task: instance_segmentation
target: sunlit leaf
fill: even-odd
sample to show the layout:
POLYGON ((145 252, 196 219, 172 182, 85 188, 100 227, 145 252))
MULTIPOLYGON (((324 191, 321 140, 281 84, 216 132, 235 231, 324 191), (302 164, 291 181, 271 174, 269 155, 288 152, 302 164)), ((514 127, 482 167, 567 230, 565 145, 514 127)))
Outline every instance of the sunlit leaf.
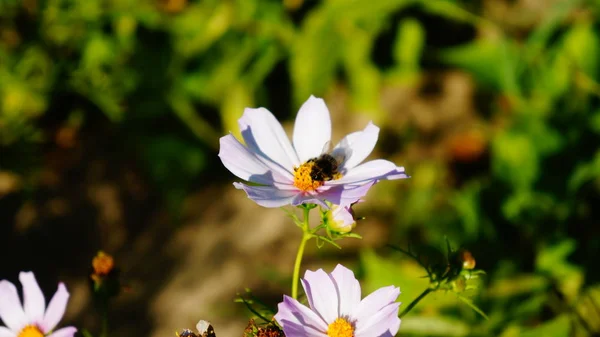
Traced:
POLYGON ((517 69, 518 55, 513 45, 508 41, 501 38, 495 39, 477 40, 468 44, 444 49, 440 53, 441 60, 445 63, 463 68, 473 74, 480 83, 511 94, 520 94, 520 87, 517 80, 517 69))
POLYGON ((468 324, 459 320, 443 317, 435 316, 431 317, 423 316, 413 316, 402 319, 401 328, 401 334, 410 334, 432 336, 457 336, 455 337, 466 336, 469 334, 470 328, 468 324))
POLYGON ((537 327, 529 329, 524 329, 519 335, 519 337, 562 337, 569 336, 571 329, 570 319, 569 319, 568 315, 562 315, 552 320, 547 322, 546 322, 537 327))
POLYGON ((569 300, 574 300, 578 293, 583 283, 583 276, 581 268, 568 261, 568 257, 574 252, 577 246, 577 241, 570 239, 566 239, 553 245, 547 245, 540 250, 536 259, 536 268, 540 271, 552 276, 556 281, 560 289, 569 300))

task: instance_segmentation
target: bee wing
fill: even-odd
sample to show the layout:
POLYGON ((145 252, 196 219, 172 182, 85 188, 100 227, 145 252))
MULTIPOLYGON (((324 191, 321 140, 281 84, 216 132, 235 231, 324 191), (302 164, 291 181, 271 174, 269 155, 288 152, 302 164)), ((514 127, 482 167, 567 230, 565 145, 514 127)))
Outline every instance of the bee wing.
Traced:
POLYGON ((331 141, 327 141, 324 145, 322 150, 321 155, 324 154, 329 153, 331 149, 331 141))
POLYGON ((331 154, 339 164, 339 165, 343 165, 344 162, 351 156, 352 152, 351 148, 350 148, 348 140, 345 138, 332 150, 331 154))
POLYGON ((215 333, 213 328, 211 324, 207 321, 201 320, 197 323, 196 327, 201 337, 215 337, 215 333))

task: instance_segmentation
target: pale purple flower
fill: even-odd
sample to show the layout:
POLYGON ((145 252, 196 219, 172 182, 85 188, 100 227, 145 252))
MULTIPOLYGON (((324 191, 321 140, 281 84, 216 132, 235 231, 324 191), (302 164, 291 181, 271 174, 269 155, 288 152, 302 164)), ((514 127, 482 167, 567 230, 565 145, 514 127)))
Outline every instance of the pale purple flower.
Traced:
POLYGON ((400 293, 399 289, 393 286, 384 287, 377 290, 361 300, 361 288, 352 271, 339 264, 330 274, 325 273, 322 269, 306 272, 302 284, 306 294, 310 308, 303 305, 293 298, 284 295, 284 300, 278 306, 278 311, 274 318, 283 328, 286 337, 392 337, 399 331, 400 321, 398 317, 399 302, 395 302, 400 293))
POLYGON ((329 154, 328 159, 335 159, 335 170, 320 170, 316 160, 322 157, 331 141, 331 122, 329 112, 323 100, 312 96, 301 107, 296 118, 291 143, 280 123, 266 108, 246 109, 238 121, 245 146, 230 134, 221 138, 219 155, 225 167, 238 177, 253 184, 234 183, 235 188, 244 190, 250 198, 263 207, 279 207, 291 204, 314 203, 327 207, 324 201, 328 201, 333 204, 349 204, 356 201, 366 194, 369 188, 377 181, 407 178, 403 167, 399 167, 390 161, 379 159, 361 163, 373 150, 378 138, 379 128, 370 122, 363 130, 349 134, 338 143, 329 154))
POLYGON ((50 301, 47 308, 45 298, 32 272, 20 272, 19 277, 23 290, 23 303, 22 305, 15 285, 6 280, 0 281, 0 317, 5 326, 0 326, 0 337, 73 337, 77 329, 74 327, 65 327, 54 331, 54 329, 62 318, 66 308, 69 295, 63 283, 59 283, 58 289, 50 301))

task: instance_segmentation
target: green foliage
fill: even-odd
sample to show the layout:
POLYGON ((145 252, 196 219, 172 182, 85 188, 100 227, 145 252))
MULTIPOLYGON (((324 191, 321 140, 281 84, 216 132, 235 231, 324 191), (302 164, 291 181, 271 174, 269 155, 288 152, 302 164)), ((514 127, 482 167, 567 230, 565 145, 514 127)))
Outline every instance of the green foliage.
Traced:
MULTIPOLYGON (((298 1, 299 9, 281 1, 253 0, 167 0, 147 1, 59 0, 34 1, 0 0, 0 172, 16 172, 30 196, 43 189, 39 172, 47 172, 47 156, 57 151, 86 154, 85 160, 94 161, 98 155, 110 163, 131 158, 171 211, 178 210, 191 189, 205 186, 201 176, 214 175, 219 136, 238 129, 237 120, 246 107, 266 106, 280 118, 291 120, 297 107, 310 95, 347 98, 350 111, 360 111, 382 128, 378 150, 405 167, 412 178, 398 185, 377 185, 368 199, 393 228, 387 243, 399 246, 439 247, 446 237, 456 246, 468 248, 488 275, 481 289, 470 297, 491 319, 484 320, 453 293, 438 291, 426 297, 403 322, 400 334, 440 336, 585 336, 597 333, 600 274, 591 258, 600 254, 598 226, 600 191, 600 6, 594 1, 547 1, 532 10, 522 1, 501 1, 497 7, 492 1, 434 0, 356 0, 298 1), (449 136, 472 126, 482 129, 481 151, 466 159, 456 155, 449 136), (58 141, 62 129, 80 135, 72 148, 58 141), (460 85, 445 78, 459 73, 466 84, 460 85), (429 111, 433 121, 419 122, 429 111), (92 150, 97 142, 109 150, 92 150)), ((426 273, 415 261, 365 250, 360 254, 367 292, 392 283, 402 288, 401 302, 407 304, 430 286, 426 273)), ((458 146, 476 143, 469 138, 458 146)))
POLYGON ((569 335, 570 331, 570 321, 566 314, 558 317, 535 328, 527 329, 519 334, 517 336, 524 337, 536 337, 540 336, 557 337, 565 336, 569 335))

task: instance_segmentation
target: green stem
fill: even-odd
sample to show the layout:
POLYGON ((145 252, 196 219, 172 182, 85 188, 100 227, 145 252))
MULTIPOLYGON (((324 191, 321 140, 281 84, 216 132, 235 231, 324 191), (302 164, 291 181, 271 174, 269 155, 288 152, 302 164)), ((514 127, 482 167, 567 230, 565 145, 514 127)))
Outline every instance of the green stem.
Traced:
POLYGON ((102 322, 101 337, 108 337, 108 312, 107 308, 102 314, 102 322))
POLYGON ((298 224, 301 228, 303 232, 303 236, 298 249, 294 266, 292 281, 292 288, 291 295, 292 293, 292 298, 297 299, 298 295, 298 288, 300 269, 306 243, 313 237, 309 230, 309 215, 310 209, 304 207, 304 218, 302 223, 298 224))
POLYGON ((426 296, 435 289, 432 288, 428 288, 424 291, 415 299, 400 313, 399 318, 401 318, 404 316, 411 310, 426 296))

